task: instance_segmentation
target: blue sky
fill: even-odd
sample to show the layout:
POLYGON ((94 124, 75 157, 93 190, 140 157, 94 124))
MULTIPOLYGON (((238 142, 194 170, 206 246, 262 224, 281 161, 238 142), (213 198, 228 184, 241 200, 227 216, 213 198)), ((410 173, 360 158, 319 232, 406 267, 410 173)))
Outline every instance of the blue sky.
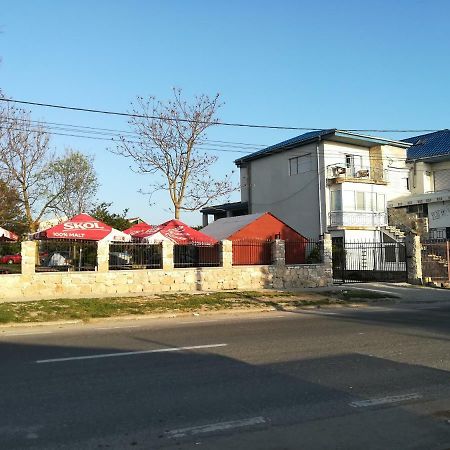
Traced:
MULTIPOLYGON (((12 1, 0 0, 0 87, 8 96, 18 99, 120 111, 128 111, 136 95, 153 95, 162 99, 169 98, 172 86, 181 87, 187 96, 220 93, 225 103, 218 115, 224 121, 320 128, 367 129, 441 129, 450 127, 450 52, 449 1, 255 1, 242 2, 113 0, 103 1, 12 1)), ((148 175, 138 175, 129 170, 127 161, 108 152, 109 142, 55 135, 52 143, 59 152, 70 146, 94 156, 101 184, 98 200, 114 202, 113 210, 129 209, 129 214, 156 224, 171 217, 169 200, 166 194, 155 195, 152 206, 138 190, 145 190, 150 181, 148 175)), ((34 119, 104 128, 127 129, 126 120, 109 116, 69 112, 33 107, 34 119)), ((207 134, 213 140, 270 145, 301 133, 282 131, 217 127, 207 134)), ((220 177, 235 169, 233 161, 245 153, 219 151, 219 165, 210 171, 220 177)), ((200 213, 186 213, 181 218, 191 224, 201 224, 200 213)), ((245 151, 241 148, 227 146, 219 149, 245 151)), ((387 137, 398 138, 411 136, 391 133, 387 137)), ((237 192, 231 200, 240 199, 237 192)))

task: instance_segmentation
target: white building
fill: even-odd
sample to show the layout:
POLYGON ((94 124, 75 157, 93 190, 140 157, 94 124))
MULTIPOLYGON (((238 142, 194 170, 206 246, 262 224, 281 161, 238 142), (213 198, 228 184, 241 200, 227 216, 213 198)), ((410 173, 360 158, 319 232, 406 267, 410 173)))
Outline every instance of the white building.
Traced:
POLYGON ((205 226, 208 214, 214 214, 215 218, 246 213, 270 212, 305 236, 316 238, 326 232, 330 233, 335 240, 350 241, 360 240, 383 241, 395 239, 395 230, 388 228, 386 202, 394 198, 408 195, 408 170, 405 166, 408 143, 332 129, 307 133, 246 156, 235 161, 240 170, 241 202, 227 205, 219 205, 203 209, 205 226))
POLYGON ((431 133, 406 139, 405 141, 411 144, 407 152, 407 165, 409 169, 408 181, 411 194, 398 197, 389 202, 391 220, 398 225, 405 225, 411 228, 416 228, 419 233, 428 233, 431 238, 450 238, 450 130, 446 129, 431 133))

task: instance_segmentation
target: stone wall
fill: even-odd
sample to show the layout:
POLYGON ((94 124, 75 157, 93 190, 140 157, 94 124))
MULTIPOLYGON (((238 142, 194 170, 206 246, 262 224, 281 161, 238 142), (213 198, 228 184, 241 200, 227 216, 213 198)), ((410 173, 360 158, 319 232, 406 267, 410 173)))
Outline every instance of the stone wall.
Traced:
MULTIPOLYGON (((249 290, 266 288, 283 289, 332 285, 332 273, 331 260, 326 250, 324 264, 299 265, 285 266, 281 260, 284 248, 273 249, 278 258, 275 265, 244 266, 232 266, 232 247, 230 241, 222 241, 222 267, 173 269, 173 260, 164 256, 168 253, 172 255, 173 249, 169 244, 163 247, 163 257, 166 261, 162 269, 108 271, 105 263, 107 248, 103 245, 99 246, 99 270, 95 272, 57 272, 35 273, 30 267, 33 251, 33 243, 27 242, 23 243, 25 252, 28 256, 22 268, 22 275, 0 275, 0 301, 20 301, 46 298, 91 297, 100 297, 122 295, 141 295, 165 292, 188 292, 230 290, 249 290)), ((282 247, 285 242, 279 241, 277 245, 282 247)), ((328 239, 324 245, 327 250, 328 239)))

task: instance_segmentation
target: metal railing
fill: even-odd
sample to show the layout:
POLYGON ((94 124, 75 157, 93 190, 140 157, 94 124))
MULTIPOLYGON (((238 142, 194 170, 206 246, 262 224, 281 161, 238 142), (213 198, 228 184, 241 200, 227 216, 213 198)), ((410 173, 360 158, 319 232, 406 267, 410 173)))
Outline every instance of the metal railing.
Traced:
POLYGON ((40 240, 38 243, 38 255, 36 263, 36 272, 42 272, 69 271, 95 271, 97 267, 97 242, 90 241, 66 240, 40 240))
POLYGON ((0 274, 17 274, 21 273, 21 244, 16 242, 4 242, 0 241, 0 274))
POLYGON ((323 263, 323 241, 317 240, 318 241, 304 239, 296 241, 288 240, 285 241, 285 264, 318 264, 323 263))
POLYGON ((361 167, 348 167, 344 164, 335 164, 327 166, 327 179, 342 179, 361 180, 380 181, 387 182, 389 178, 388 177, 389 172, 385 169, 377 167, 373 169, 367 166, 361 167))
POLYGON ((440 281, 442 282, 450 280, 450 242, 447 240, 427 240, 421 242, 422 276, 423 274, 424 279, 429 278, 435 281, 440 281))
POLYGON ((131 242, 129 243, 110 243, 109 250, 109 269, 114 270, 139 269, 158 269, 162 268, 162 244, 152 244, 136 242, 131 242))
POLYGON ((196 244, 182 245, 174 245, 174 267, 177 268, 202 267, 217 267, 221 265, 220 254, 220 244, 211 245, 207 245, 200 243, 194 243, 196 244))
POLYGON ((272 263, 272 256, 271 241, 265 240, 240 240, 232 242, 233 261, 233 265, 268 265, 272 263))
POLYGON ((383 212, 361 211, 331 211, 329 214, 330 222, 330 226, 384 226, 388 224, 387 213, 383 212))

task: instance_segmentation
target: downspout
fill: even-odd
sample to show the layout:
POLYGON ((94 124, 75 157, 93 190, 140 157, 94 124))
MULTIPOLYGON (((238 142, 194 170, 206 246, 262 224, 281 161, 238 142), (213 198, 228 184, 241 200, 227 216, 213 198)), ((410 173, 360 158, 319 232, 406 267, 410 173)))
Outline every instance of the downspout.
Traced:
POLYGON ((251 167, 251 163, 250 161, 247 165, 247 181, 248 189, 247 193, 248 209, 248 214, 252 214, 252 194, 251 167))
POLYGON ((316 153, 317 163, 318 185, 318 190, 319 212, 319 228, 320 232, 319 235, 322 236, 323 234, 322 212, 322 205, 321 184, 320 164, 319 153, 319 144, 321 140, 321 139, 320 135, 316 144, 316 153))

